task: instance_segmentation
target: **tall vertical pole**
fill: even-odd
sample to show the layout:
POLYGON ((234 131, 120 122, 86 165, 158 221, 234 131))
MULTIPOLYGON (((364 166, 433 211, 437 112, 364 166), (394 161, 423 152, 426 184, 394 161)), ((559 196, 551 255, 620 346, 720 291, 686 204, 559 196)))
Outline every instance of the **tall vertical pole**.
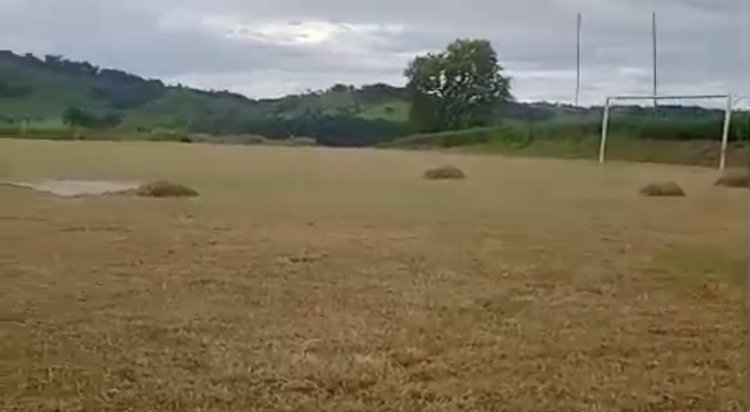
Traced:
POLYGON ((720 163, 719 168, 723 171, 726 167, 726 157, 727 153, 730 130, 733 108, 733 96, 730 94, 727 99, 727 103, 726 108, 724 124, 722 137, 722 141, 720 159, 720 163))
POLYGON ((609 97, 605 102, 602 127, 602 133, 600 145, 599 158, 599 163, 602 164, 605 162, 605 156, 608 133, 609 119, 611 102, 609 97))
POLYGON ((581 83, 581 38, 582 18, 582 14, 579 12, 577 16, 577 78, 576 85, 575 106, 579 106, 580 91, 581 83))
POLYGON ((652 32, 653 66, 653 85, 654 107, 658 107, 658 101, 655 96, 658 96, 658 68, 657 31, 657 25, 656 12, 652 12, 652 32))

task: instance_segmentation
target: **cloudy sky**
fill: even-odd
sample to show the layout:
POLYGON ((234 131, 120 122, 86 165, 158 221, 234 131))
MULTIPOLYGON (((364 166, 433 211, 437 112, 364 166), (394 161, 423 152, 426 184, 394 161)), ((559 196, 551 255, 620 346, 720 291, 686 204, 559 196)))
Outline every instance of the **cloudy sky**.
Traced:
POLYGON ((651 92, 651 11, 659 13, 660 88, 662 93, 727 93, 750 94, 750 0, 280 0, 0 0, 0 48, 39 54, 60 54, 161 79, 204 88, 228 89, 254 97, 268 97, 326 87, 338 82, 357 85, 376 82, 403 84, 402 70, 414 55, 441 48, 457 37, 491 39, 513 81, 514 93, 519 100, 573 101, 575 86, 575 13, 583 12, 583 103, 600 103, 607 94, 651 92))

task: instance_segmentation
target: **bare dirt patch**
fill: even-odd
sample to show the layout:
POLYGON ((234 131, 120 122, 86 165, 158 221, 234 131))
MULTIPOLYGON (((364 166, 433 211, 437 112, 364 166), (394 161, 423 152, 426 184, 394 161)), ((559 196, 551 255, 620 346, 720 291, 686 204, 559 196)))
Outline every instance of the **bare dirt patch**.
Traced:
POLYGON ((47 193, 63 197, 96 196, 129 192, 137 188, 139 184, 131 182, 97 181, 71 180, 43 180, 31 182, 2 180, 0 185, 24 188, 47 193))

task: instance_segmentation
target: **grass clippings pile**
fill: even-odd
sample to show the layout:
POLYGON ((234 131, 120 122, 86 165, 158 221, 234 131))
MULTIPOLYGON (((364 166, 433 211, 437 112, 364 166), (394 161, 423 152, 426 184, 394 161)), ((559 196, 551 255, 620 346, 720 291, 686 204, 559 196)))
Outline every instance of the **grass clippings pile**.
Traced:
POLYGON ((747 169, 734 169, 728 171, 715 182, 716 186, 721 186, 733 188, 746 188, 750 187, 750 174, 747 169))
POLYGON ((137 189, 136 194, 142 197, 154 197, 158 198, 171 197, 196 197, 200 194, 195 190, 186 186, 166 181, 158 181, 154 182, 148 183, 142 185, 137 189))
POLYGON ((675 182, 662 182, 660 183, 656 183, 650 184, 642 188, 639 193, 643 196, 652 197, 685 197, 686 195, 685 191, 675 182))
POLYGON ((430 180, 461 180, 466 178, 466 174, 460 169, 454 166, 450 165, 446 165, 438 168, 427 170, 424 174, 424 178, 430 180))

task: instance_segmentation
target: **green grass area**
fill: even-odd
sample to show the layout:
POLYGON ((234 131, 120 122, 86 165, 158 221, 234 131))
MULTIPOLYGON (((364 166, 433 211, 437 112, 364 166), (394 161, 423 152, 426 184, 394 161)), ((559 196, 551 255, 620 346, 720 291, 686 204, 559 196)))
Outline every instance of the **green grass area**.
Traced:
MULTIPOLYGON (((480 153, 500 153, 508 155, 566 158, 597 159, 600 146, 600 124, 592 122, 560 121, 534 123, 511 121, 500 126, 436 133, 418 134, 379 145, 384 148, 419 149, 436 149, 480 153)), ((607 156, 610 160, 618 160, 712 166, 719 163, 721 127, 709 122, 690 121, 686 122, 674 121, 673 127, 668 128, 668 121, 636 121, 630 120, 613 123, 608 141, 607 156), (687 138, 681 139, 686 133, 691 133, 687 138), (714 136, 701 139, 702 136, 714 136)), ((745 133, 742 116, 738 116, 738 122, 732 130, 733 138, 728 151, 728 165, 743 166, 748 164, 749 147, 746 139, 741 139, 745 133)))

